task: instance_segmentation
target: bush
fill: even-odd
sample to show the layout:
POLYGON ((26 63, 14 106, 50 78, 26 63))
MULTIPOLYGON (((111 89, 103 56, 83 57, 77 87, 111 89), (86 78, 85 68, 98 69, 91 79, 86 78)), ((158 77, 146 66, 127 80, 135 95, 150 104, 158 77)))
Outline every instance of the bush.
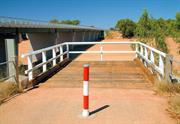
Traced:
POLYGON ((158 81, 155 83, 155 88, 154 88, 156 92, 160 94, 165 94, 163 93, 168 94, 173 94, 180 93, 180 84, 178 83, 172 84, 174 83, 168 83, 165 81, 160 81, 162 82, 158 81))
POLYGON ((0 105, 2 103, 4 99, 8 98, 10 96, 19 92, 18 89, 17 85, 13 82, 0 82, 0 105))
POLYGON ((170 100, 169 102, 170 106, 168 109, 168 110, 174 118, 178 119, 179 121, 180 119, 180 97, 178 94, 177 96, 173 96, 170 100))
POLYGON ((116 30, 117 28, 120 32, 121 31, 123 37, 125 37, 130 38, 134 36, 135 29, 136 27, 136 23, 129 19, 121 19, 123 20, 119 20, 116 25, 116 30))

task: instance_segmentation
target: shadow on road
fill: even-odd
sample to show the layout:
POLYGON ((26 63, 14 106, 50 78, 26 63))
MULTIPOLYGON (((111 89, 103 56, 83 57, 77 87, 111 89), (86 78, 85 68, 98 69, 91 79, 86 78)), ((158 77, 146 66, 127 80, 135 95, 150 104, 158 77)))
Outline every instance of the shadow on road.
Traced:
POLYGON ((90 111, 90 116, 105 109, 111 106, 109 105, 105 105, 101 107, 91 112, 90 111))

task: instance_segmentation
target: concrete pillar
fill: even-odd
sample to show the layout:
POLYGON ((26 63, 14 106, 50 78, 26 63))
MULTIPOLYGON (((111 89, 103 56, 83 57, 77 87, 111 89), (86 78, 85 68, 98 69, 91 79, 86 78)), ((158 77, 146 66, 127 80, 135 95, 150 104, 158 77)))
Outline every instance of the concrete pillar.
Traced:
POLYGON ((82 37, 82 42, 86 41, 85 40, 85 34, 86 32, 84 30, 82 37))
POLYGON ((90 42, 91 40, 91 32, 89 32, 89 38, 88 38, 90 42))
MULTIPOLYGON (((76 32, 74 30, 72 38, 72 42, 75 42, 76 38, 76 32)), ((72 45, 68 48, 71 50, 75 47, 72 45)))
POLYGON ((170 76, 172 73, 172 62, 173 56, 168 54, 167 53, 165 60, 165 80, 169 83, 171 83, 172 82, 170 76))

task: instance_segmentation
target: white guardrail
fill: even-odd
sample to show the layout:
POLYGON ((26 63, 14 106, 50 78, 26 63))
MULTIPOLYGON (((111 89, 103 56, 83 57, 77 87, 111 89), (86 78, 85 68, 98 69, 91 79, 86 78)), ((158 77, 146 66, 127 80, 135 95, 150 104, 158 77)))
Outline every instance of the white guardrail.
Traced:
POLYGON ((164 76, 164 59, 166 56, 166 54, 145 44, 140 42, 67 42, 60 44, 56 45, 46 48, 35 51, 25 54, 22 55, 22 59, 23 58, 27 57, 28 63, 28 69, 24 72, 29 75, 28 76, 29 81, 33 80, 34 79, 33 72, 34 70, 42 67, 43 71, 41 72, 43 73, 47 71, 47 64, 51 62, 53 62, 53 66, 56 66, 57 64, 57 59, 61 60, 59 62, 59 63, 63 61, 64 57, 65 54, 67 59, 68 57, 69 59, 69 54, 77 54, 82 53, 86 54, 91 53, 96 54, 100 54, 100 61, 103 61, 103 54, 110 53, 114 54, 129 53, 137 53, 135 54, 141 58, 141 59, 145 61, 145 66, 148 64, 153 65, 154 70, 158 72, 161 76, 164 76), (124 44, 135 45, 135 50, 127 51, 104 51, 103 49, 103 45, 105 44, 124 44), (70 51, 69 48, 70 45, 96 45, 94 44, 98 44, 100 45, 100 49, 97 51, 70 51), (41 54, 42 55, 42 59, 41 57, 42 62, 39 64, 33 66, 33 63, 32 56, 37 54, 41 54), (48 59, 46 54, 48 51, 52 51, 52 58, 48 59), (159 55, 158 56, 158 64, 156 64, 155 59, 155 54, 159 55), (65 46, 66 47, 65 51, 64 51, 63 47, 65 46), (59 54, 57 56, 57 50, 59 54))

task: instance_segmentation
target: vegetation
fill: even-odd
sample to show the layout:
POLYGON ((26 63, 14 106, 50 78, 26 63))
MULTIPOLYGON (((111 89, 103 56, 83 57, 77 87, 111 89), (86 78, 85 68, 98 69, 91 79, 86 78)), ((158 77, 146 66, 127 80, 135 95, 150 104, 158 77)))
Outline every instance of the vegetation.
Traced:
POLYGON ((166 95, 170 96, 169 103, 169 108, 167 109, 173 117, 179 121, 180 123, 180 84, 178 83, 168 83, 164 81, 159 82, 158 80, 155 84, 155 90, 158 94, 165 95, 166 95))
POLYGON ((4 99, 9 97, 10 96, 19 92, 18 89, 17 85, 13 82, 0 82, 0 105, 2 103, 4 99))
POLYGON ((51 22, 49 23, 56 24, 66 24, 75 25, 79 25, 80 23, 80 21, 78 20, 64 20, 58 21, 57 19, 53 19, 49 21, 51 22))
POLYGON ((171 97, 171 98, 169 102, 170 105, 168 110, 172 115, 172 116, 178 120, 179 120, 179 124, 180 122, 180 96, 178 95, 171 97))
POLYGON ((121 19, 123 20, 119 20, 116 25, 116 28, 120 29, 118 30, 121 31, 123 37, 125 37, 130 38, 134 36, 135 29, 136 27, 136 23, 129 19, 121 19))
POLYGON ((177 12, 176 17, 176 19, 167 19, 167 20, 162 18, 156 19, 152 17, 150 17, 147 10, 144 10, 143 14, 142 14, 137 23, 136 23, 129 19, 124 19, 118 20, 118 21, 115 27, 118 30, 122 33, 123 37, 125 37, 129 38, 134 36, 141 41, 153 46, 154 47, 156 47, 162 51, 167 52, 168 52, 167 46, 165 42, 165 38, 168 36, 173 37, 175 40, 176 41, 180 43, 180 12, 177 12))
POLYGON ((175 84, 171 83, 168 83, 164 81, 159 82, 158 80, 155 84, 155 91, 159 94, 171 94, 169 95, 173 94, 180 93, 180 84, 178 83, 173 83, 175 84))

